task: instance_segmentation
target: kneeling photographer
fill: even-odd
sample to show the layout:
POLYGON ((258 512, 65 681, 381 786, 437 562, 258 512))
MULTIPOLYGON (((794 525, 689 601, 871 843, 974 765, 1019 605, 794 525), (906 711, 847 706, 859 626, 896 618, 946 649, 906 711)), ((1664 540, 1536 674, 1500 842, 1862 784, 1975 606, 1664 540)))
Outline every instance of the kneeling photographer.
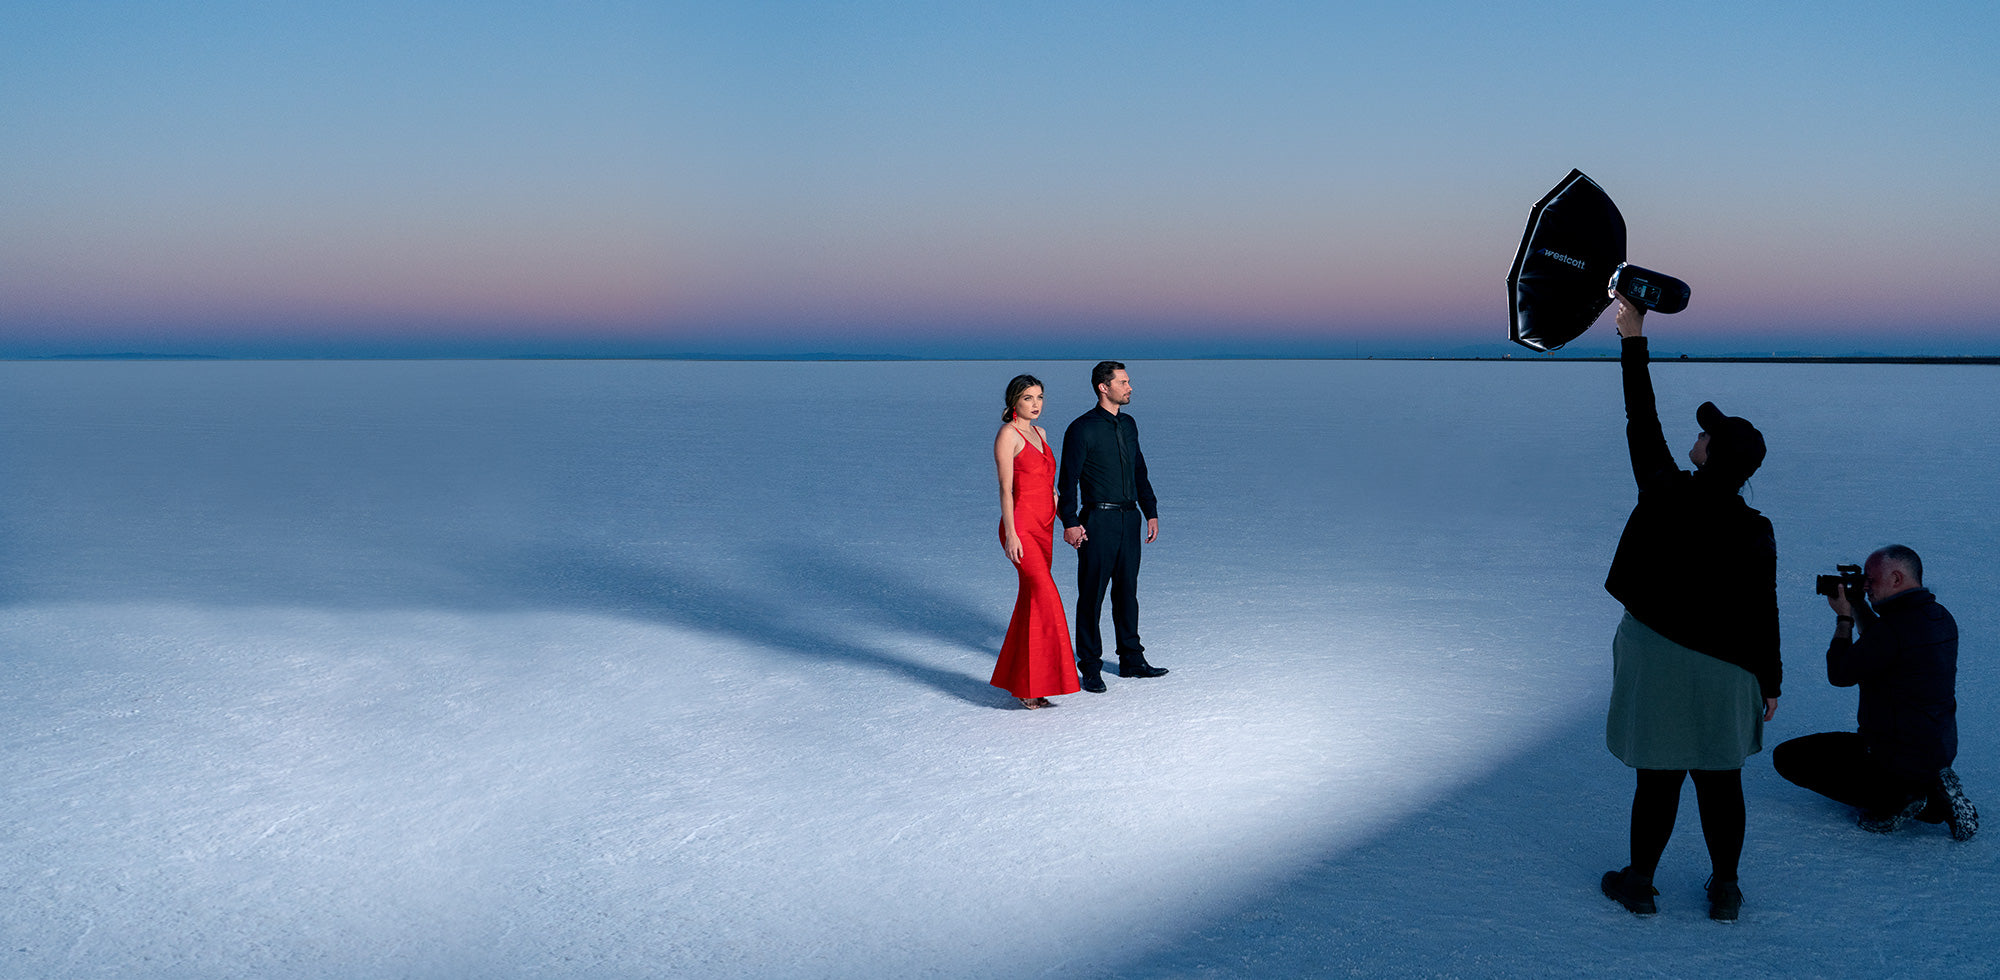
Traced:
POLYGON ((1958 633, 1954 618, 1923 583, 1921 558, 1909 547, 1891 544, 1869 555, 1864 566, 1840 566, 1840 576, 1821 576, 1817 587, 1838 617, 1827 655, 1828 680, 1836 687, 1859 686, 1858 731, 1815 734, 1789 740, 1773 750, 1773 767, 1789 781, 1859 809, 1858 824, 1866 830, 1888 834, 1912 818, 1928 823, 1946 823, 1954 840, 1969 840, 1977 830, 1977 809, 1966 799, 1951 765, 1957 752, 1955 681, 1958 633))

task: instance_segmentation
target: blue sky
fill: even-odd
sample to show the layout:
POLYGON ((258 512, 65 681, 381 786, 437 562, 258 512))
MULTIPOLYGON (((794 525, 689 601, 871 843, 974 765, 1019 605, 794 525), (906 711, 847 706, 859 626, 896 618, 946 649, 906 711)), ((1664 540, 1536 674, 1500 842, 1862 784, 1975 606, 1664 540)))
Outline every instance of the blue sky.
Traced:
MULTIPOLYGON (((1652 328, 1661 343, 1702 351, 2000 353, 1992 270, 2000 258, 2000 73, 1990 55, 2000 18, 1987 4, 1661 4, 1620 11, 1593 4, 1056 3, 382 4, 251 3, 50 5, 0 2, 0 356, 130 350, 251 354, 810 352, 966 355, 1424 352, 1505 341, 1504 277, 1529 206, 1573 166, 1592 174, 1626 213, 1632 258, 1693 284, 1690 310, 1652 328)), ((1601 325, 1575 347, 1605 346, 1601 325)))

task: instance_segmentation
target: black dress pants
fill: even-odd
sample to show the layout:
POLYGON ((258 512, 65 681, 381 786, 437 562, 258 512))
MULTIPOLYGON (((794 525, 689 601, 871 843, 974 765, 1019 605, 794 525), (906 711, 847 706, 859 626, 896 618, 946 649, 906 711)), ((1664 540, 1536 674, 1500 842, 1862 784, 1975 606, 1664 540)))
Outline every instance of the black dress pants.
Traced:
POLYGON ((1081 514, 1087 537, 1078 550, 1078 593, 1075 624, 1075 652, 1080 669, 1087 673, 1101 671, 1103 655, 1100 621, 1104 595, 1109 585, 1116 642, 1116 653, 1121 664, 1144 664, 1143 649, 1137 629, 1136 585, 1144 532, 1143 517, 1138 509, 1112 510, 1090 507, 1081 514))
POLYGON ((1773 750, 1772 761, 1775 771, 1791 782, 1872 815, 1885 815, 1899 812, 1914 799, 1931 794, 1937 781, 1935 777, 1914 777, 1889 771, 1866 752, 1862 736, 1853 732, 1831 732, 1803 736, 1786 741, 1773 750))

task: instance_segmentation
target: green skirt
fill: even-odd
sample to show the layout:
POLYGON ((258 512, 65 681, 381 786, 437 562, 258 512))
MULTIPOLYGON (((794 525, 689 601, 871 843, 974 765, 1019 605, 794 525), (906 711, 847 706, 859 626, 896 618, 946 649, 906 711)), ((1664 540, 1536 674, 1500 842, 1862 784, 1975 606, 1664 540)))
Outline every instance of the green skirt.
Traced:
POLYGON ((1747 757, 1761 750, 1763 707, 1760 685, 1753 674, 1743 668, 1674 643, 1627 613, 1619 625, 1613 644, 1614 679, 1607 719, 1606 744, 1613 755, 1632 768, 1676 770, 1739 770, 1747 757))

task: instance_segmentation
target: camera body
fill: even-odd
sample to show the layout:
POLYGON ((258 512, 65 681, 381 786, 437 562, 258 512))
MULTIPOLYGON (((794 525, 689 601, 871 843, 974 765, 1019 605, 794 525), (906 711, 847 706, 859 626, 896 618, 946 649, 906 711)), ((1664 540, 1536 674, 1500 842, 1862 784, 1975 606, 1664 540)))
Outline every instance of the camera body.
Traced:
POLYGON ((1614 271, 1609 284, 1611 289, 1637 305, 1654 312, 1670 314, 1686 309, 1691 293, 1690 287, 1679 279, 1651 270, 1621 262, 1614 271))
POLYGON ((1820 575, 1816 577, 1815 594, 1831 598, 1836 596, 1840 587, 1845 586, 1850 601, 1858 601, 1863 597, 1866 581, 1865 573, 1860 565, 1840 564, 1836 566, 1837 575, 1820 575))

